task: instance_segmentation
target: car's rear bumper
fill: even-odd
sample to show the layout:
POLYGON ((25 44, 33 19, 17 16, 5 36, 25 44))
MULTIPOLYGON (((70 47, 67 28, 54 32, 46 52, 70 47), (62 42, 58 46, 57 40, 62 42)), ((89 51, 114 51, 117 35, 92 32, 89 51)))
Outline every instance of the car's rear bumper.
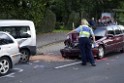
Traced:
MULTIPOLYGON (((67 57, 78 56, 76 57, 80 56, 80 50, 77 48, 63 48, 65 49, 61 49, 60 51, 63 57, 67 57)), ((98 56, 98 49, 97 48, 93 48, 92 51, 95 58, 96 56, 97 54, 98 56)))

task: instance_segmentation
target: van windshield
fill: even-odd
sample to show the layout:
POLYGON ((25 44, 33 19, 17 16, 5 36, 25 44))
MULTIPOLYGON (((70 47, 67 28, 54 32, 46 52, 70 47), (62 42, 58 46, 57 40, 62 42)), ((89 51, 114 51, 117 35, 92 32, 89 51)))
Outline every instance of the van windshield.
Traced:
POLYGON ((2 31, 7 32, 11 35, 16 39, 22 38, 26 38, 30 37, 30 30, 29 26, 2 26, 1 28, 0 26, 0 31, 2 31))

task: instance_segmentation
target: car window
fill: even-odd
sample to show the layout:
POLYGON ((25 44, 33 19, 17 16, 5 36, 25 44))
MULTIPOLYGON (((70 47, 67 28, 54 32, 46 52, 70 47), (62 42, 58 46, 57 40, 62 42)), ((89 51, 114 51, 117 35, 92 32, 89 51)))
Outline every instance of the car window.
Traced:
POLYGON ((1 33, 0 34, 0 45, 9 44, 14 42, 7 34, 1 33))
POLYGON ((98 28, 94 30, 94 35, 97 36, 105 36, 106 32, 106 29, 104 28, 98 27, 98 28))
POLYGON ((27 36, 31 34, 30 31, 30 30, 29 26, 2 26, 4 27, 0 27, 0 31, 8 32, 9 33, 16 39, 21 38, 26 38, 31 36, 27 36))
POLYGON ((114 26, 112 26, 115 32, 115 35, 121 34, 123 32, 118 28, 120 27, 114 26))
POLYGON ((109 26, 107 28, 107 33, 110 34, 115 35, 115 33, 113 27, 109 26))
POLYGON ((124 26, 121 25, 117 26, 121 29, 122 33, 124 33, 124 26))

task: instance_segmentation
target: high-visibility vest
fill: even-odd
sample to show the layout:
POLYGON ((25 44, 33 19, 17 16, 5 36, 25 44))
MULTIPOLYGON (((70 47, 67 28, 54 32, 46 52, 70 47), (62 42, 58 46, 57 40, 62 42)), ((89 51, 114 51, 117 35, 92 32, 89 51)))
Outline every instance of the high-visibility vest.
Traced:
POLYGON ((81 27, 81 30, 79 34, 81 37, 83 34, 83 37, 88 37, 89 39, 90 35, 90 28, 88 27, 81 27))

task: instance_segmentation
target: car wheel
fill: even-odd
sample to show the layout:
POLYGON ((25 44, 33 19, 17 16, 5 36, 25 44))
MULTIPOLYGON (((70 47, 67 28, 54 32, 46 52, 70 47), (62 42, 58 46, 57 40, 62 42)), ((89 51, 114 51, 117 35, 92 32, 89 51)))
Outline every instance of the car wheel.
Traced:
POLYGON ((6 75, 10 70, 11 65, 12 65, 9 59, 5 57, 3 58, 1 58, 0 61, 0 76, 6 75))
POLYGON ((98 50, 99 52, 97 56, 98 59, 100 59, 104 57, 105 52, 103 46, 99 46, 98 50))
POLYGON ((23 49, 19 52, 23 53, 21 55, 20 61, 18 62, 23 63, 27 63, 29 60, 30 56, 30 52, 28 50, 24 49, 23 49))

